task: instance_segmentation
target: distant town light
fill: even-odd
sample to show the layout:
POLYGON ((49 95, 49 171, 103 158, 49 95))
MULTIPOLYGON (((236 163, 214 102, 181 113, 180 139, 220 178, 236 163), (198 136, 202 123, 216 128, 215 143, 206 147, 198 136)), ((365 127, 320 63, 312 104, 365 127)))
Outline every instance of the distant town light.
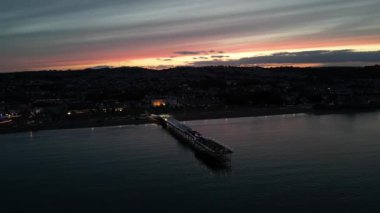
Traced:
POLYGON ((159 107, 166 106, 166 101, 163 99, 157 99, 152 101, 152 106, 155 107, 159 107))
POLYGON ((115 111, 118 112, 123 112, 123 108, 116 108, 115 111))
POLYGON ((72 113, 71 112, 67 112, 67 115, 71 115, 72 113))

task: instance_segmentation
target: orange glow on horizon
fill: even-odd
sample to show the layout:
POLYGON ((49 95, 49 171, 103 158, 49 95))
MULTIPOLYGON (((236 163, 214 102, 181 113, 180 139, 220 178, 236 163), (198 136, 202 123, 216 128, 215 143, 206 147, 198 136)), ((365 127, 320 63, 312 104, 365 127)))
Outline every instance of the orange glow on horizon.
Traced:
MULTIPOLYGON (((191 65, 191 62, 202 61, 200 58, 209 58, 203 61, 212 61, 211 54, 193 55, 183 55, 173 54, 179 49, 168 49, 164 51, 156 50, 148 53, 141 51, 133 56, 125 56, 123 51, 116 51, 115 54, 107 53, 105 58, 95 54, 90 55, 90 59, 83 60, 79 59, 71 61, 69 59, 63 60, 56 57, 48 59, 51 63, 47 66, 43 66, 47 59, 37 58, 29 58, 28 63, 24 61, 25 65, 31 66, 33 70, 58 70, 81 69, 105 65, 113 67, 134 66, 150 68, 156 68, 160 69, 168 67, 183 66, 191 65)), ((264 42, 257 45, 225 45, 224 48, 214 48, 204 44, 193 48, 197 50, 218 49, 224 50, 222 54, 216 53, 214 54, 227 56, 221 61, 236 60, 242 58, 269 55, 278 52, 292 52, 318 50, 333 50, 352 49, 358 51, 375 51, 380 50, 380 39, 372 37, 360 37, 362 38, 340 39, 325 41, 320 41, 308 39, 303 39, 293 42, 284 40, 276 42, 264 42)), ((287 66, 295 66, 299 67, 312 66, 322 66, 322 64, 306 64, 287 64, 287 66)), ((258 66, 268 66, 264 64, 258 66)))

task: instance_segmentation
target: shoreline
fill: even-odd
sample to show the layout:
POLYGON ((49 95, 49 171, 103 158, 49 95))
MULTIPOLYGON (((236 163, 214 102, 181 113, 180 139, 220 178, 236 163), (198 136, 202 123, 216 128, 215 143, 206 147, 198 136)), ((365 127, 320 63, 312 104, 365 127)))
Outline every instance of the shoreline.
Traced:
MULTIPOLYGON (((209 119, 237 118, 242 117, 256 117, 267 116, 284 115, 304 113, 310 115, 346 114, 350 114, 372 112, 378 111, 380 109, 352 110, 318 110, 307 108, 299 108, 295 107, 289 108, 284 107, 280 108, 236 108, 220 110, 195 110, 184 112, 175 112, 171 113, 167 112, 161 114, 170 114, 180 121, 200 120, 209 119)), ((155 122, 148 118, 134 119, 123 117, 110 117, 100 121, 94 117, 93 119, 69 120, 53 125, 30 126, 8 127, 0 127, 0 134, 8 134, 35 131, 37 131, 67 129, 74 129, 89 128, 104 127, 126 125, 136 125, 151 124, 155 122)))

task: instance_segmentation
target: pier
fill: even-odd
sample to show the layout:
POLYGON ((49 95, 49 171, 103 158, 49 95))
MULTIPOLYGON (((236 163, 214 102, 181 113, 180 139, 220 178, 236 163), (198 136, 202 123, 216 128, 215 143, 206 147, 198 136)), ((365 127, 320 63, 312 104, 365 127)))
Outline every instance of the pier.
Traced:
POLYGON ((184 124, 172 117, 167 115, 155 115, 151 116, 154 120, 165 128, 171 133, 175 136, 191 146, 198 154, 202 154, 206 157, 209 157, 216 160, 229 161, 230 159, 230 155, 234 152, 231 148, 213 139, 205 137, 203 135, 184 124))

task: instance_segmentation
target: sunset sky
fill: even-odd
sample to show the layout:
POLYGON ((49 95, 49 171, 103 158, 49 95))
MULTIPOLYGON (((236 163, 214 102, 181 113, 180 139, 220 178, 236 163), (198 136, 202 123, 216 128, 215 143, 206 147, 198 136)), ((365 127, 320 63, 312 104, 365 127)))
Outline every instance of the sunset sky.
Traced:
POLYGON ((289 65, 309 66, 340 65, 364 65, 380 63, 380 0, 208 0, 59 0, 0 0, 0 72, 49 69, 72 69, 105 65, 114 66, 141 66, 155 68, 186 65, 203 66, 207 65, 262 66, 289 65))

